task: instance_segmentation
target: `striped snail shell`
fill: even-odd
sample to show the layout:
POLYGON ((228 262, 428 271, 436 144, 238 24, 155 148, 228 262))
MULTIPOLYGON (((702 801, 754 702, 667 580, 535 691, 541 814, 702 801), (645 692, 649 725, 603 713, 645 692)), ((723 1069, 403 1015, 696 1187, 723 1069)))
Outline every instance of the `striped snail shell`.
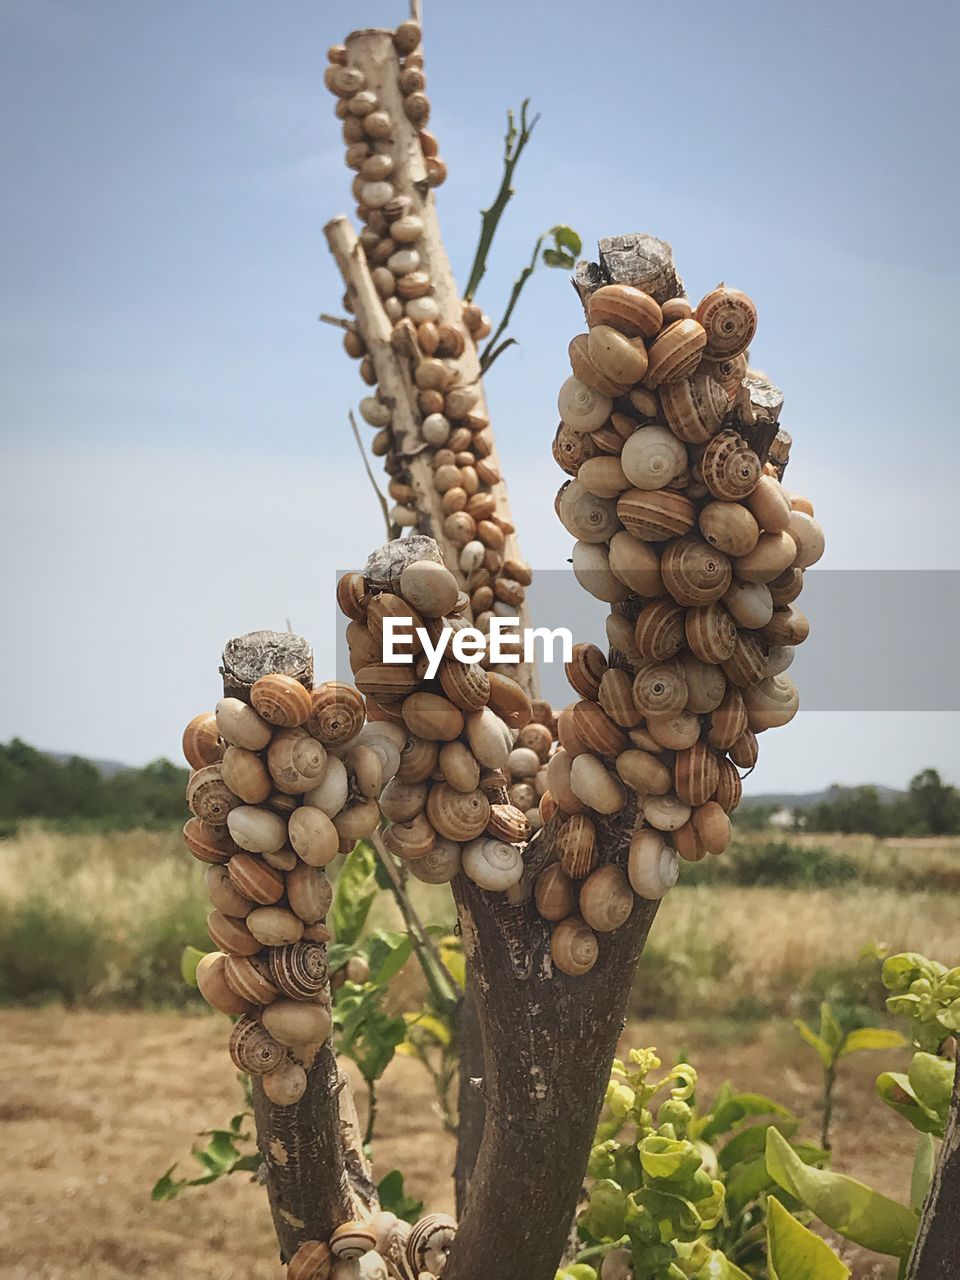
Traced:
POLYGON ((704 714, 715 709, 723 698, 726 688, 726 679, 721 668, 711 663, 705 663, 687 650, 677 657, 687 685, 688 695, 686 710, 696 714, 704 714))
POLYGON ((699 364, 706 342, 706 334, 702 326, 693 318, 684 318, 676 321, 664 328, 650 346, 648 354, 649 362, 644 380, 645 386, 654 389, 665 383, 689 377, 699 364))
POLYGON ((589 492, 578 480, 574 479, 566 484, 557 497, 557 513, 562 524, 575 538, 588 543, 606 542, 620 527, 618 504, 614 499, 601 499, 589 492))
POLYGON ((659 304, 649 295, 641 290, 629 285, 614 284, 601 287, 592 294, 587 305, 589 325, 609 325, 630 338, 652 338, 657 335, 664 320, 659 304))
POLYGON ((654 423, 637 429, 625 442, 620 457, 620 464, 631 485, 644 490, 659 490, 669 484, 687 468, 686 448, 668 428, 654 423))
POLYGON ((227 867, 230 880, 237 892, 250 901, 262 905, 269 905, 278 901, 283 895, 285 888, 284 875, 250 853, 239 853, 232 857, 227 867))
POLYGON ((287 1267, 286 1280, 329 1280, 332 1267, 332 1255, 329 1247, 326 1243, 318 1241, 306 1241, 300 1245, 287 1267))
POLYGON ((679 855, 689 861, 699 861, 709 853, 720 854, 728 847, 732 835, 729 819, 721 806, 711 800, 704 805, 694 809, 689 820, 674 832, 673 838, 675 847, 679 855))
POLYGON ((578 814, 583 808, 582 803, 573 792, 570 785, 570 773, 572 765, 572 756, 561 746, 551 757, 547 766, 547 776, 548 792, 564 814, 578 814))
POLYGON ((221 826, 226 823, 229 813, 241 803, 240 798, 230 791, 223 779, 220 763, 204 767, 192 773, 187 784, 186 795, 187 805, 196 816, 211 826, 221 826))
POLYGON ((810 628, 809 622, 804 613, 793 604, 783 608, 774 608, 770 619, 763 627, 760 632, 763 639, 772 645, 793 647, 801 643, 808 637, 810 628))
POLYGON ((197 817, 191 817, 183 827, 183 839, 192 855, 199 861, 212 865, 226 863, 238 849, 225 824, 210 825, 197 817))
POLYGON ((183 755, 192 769, 200 769, 206 766, 215 764, 222 758, 224 749, 219 739, 219 731, 214 713, 207 712, 194 716, 184 730, 182 740, 183 755))
POLYGON ((752 632, 746 631, 738 633, 733 653, 723 664, 723 670, 728 680, 734 685, 743 688, 757 684, 764 676, 766 656, 766 649, 752 632))
POLYGON ((447 839, 463 842, 476 838, 484 832, 490 819, 490 803, 483 791, 478 789, 468 793, 460 792, 445 782, 433 786, 427 799, 426 812, 431 824, 439 835, 447 839))
POLYGON ((774 606, 778 607, 792 603, 802 594, 804 573, 800 568, 789 567, 767 583, 774 606))
POLYGON ((478 662, 468 663, 448 659, 442 663, 439 673, 439 681, 444 693, 451 702, 462 710, 476 710, 486 705, 489 700, 490 688, 488 674, 478 662))
POLYGON ((251 704, 260 716, 270 724, 282 727, 292 727, 304 724, 310 713, 310 693, 297 679, 280 673, 271 673, 260 678, 252 686, 250 692, 251 704))
POLYGON ((324 990, 328 977, 325 948, 311 942, 298 942, 287 946, 272 948, 269 954, 269 969, 272 982, 284 995, 297 1000, 312 1000, 324 990))
POLYGON ((718 761, 718 783, 712 798, 720 805, 724 812, 729 814, 739 805, 742 794, 742 784, 739 773, 734 763, 721 757, 718 761))
POLYGON ((626 876, 621 868, 613 864, 607 864, 592 871, 581 887, 579 898, 580 913, 585 923, 598 932, 612 932, 622 926, 630 916, 634 903, 634 895, 626 876))
POLYGON ((430 777, 436 767, 439 749, 438 743, 420 738, 413 734, 409 734, 406 742, 401 751, 401 764, 396 776, 402 783, 419 783, 430 777))
POLYGON ((744 293, 721 284, 700 301, 695 314, 706 333, 705 356, 714 359, 728 359, 746 351, 755 334, 757 325, 757 309, 752 300, 744 293))
POLYGON ((759 751, 757 736, 748 729, 727 749, 730 759, 735 765, 745 769, 751 769, 756 765, 759 751))
MULTIPOLYGON (((411 820, 425 808, 428 791, 426 782, 406 783, 395 777, 384 788, 379 801, 382 814, 389 822, 406 822, 411 820)), ((452 746, 458 744, 446 744, 452 746)))
POLYGON ((621 668, 611 668, 604 675, 600 684, 598 699, 605 714, 616 724, 624 728, 631 728, 640 722, 642 714, 637 707, 633 697, 632 682, 629 673, 621 668))
POLYGON ((359 693, 352 685, 330 680, 313 689, 310 712, 306 724, 309 733, 326 746, 341 745, 354 737, 363 726, 365 715, 363 700, 359 693))
POLYGON ((729 685, 723 700, 715 710, 710 714, 708 722, 707 739, 709 745, 719 750, 727 750, 741 735, 747 727, 747 716, 743 696, 738 688, 729 685))
POLYGON ((561 826, 556 838, 556 848, 562 869, 571 880, 583 879, 592 869, 596 861, 596 831, 593 821, 586 815, 577 813, 568 818, 561 826))
POLYGON ((611 377, 602 367, 595 357, 596 353, 590 346, 589 334, 578 334, 569 342, 568 353, 574 376, 583 384, 600 394, 613 398, 626 393, 632 383, 611 377))
MULTIPOLYGON (((651 490, 632 488, 621 495, 616 504, 615 510, 617 519, 634 537, 646 542, 657 542, 684 535, 692 529, 695 521, 695 512, 692 502, 683 494, 669 489, 651 490)), ((604 535, 604 540, 618 529, 615 523, 604 535)))
POLYGON ((209 864, 204 871, 204 883, 208 898, 214 907, 228 916, 244 918, 255 904, 235 887, 226 865, 220 864, 209 864))
POLYGON ((573 724, 575 732, 585 748, 600 755, 609 756, 618 754, 627 748, 627 740, 623 731, 604 711, 597 703, 584 699, 573 705, 573 724))
POLYGON ((724 387, 707 371, 700 367, 690 378, 667 382, 660 388, 660 401, 664 415, 675 436, 689 443, 705 443, 718 431, 729 408, 729 399, 724 387))
POLYGON ((228 958, 224 953, 216 951, 202 955, 196 968, 196 983, 201 995, 212 1008, 232 1016, 251 1012, 253 1006, 250 1002, 236 993, 225 977, 225 963, 228 958))
POLYGON ((670 595, 680 604, 689 606, 706 605, 718 600, 725 594, 732 581, 732 569, 729 559, 695 534, 690 534, 670 544, 664 549, 660 561, 661 578, 670 595))
POLYGON ((409 730, 417 736, 431 740, 444 742, 456 739, 464 729, 463 713, 447 699, 439 695, 424 691, 418 691, 408 696, 404 701, 401 709, 404 722, 409 730))
POLYGON ((572 916, 556 924, 551 935, 551 958, 556 968, 568 976, 583 976, 593 968, 599 955, 599 949, 596 936, 580 917, 572 916))
POLYGON ((376 1242, 375 1233, 367 1223, 356 1221, 348 1221, 337 1227, 330 1238, 330 1248, 335 1257, 342 1259, 356 1259, 375 1248, 376 1242))
POLYGON ((206 923, 209 936, 219 950, 232 955, 251 956, 260 950, 260 942, 251 932, 243 919, 227 916, 217 908, 208 914, 206 923))
POLYGON ((745 353, 741 353, 736 356, 715 360, 709 358, 705 355, 701 363, 700 369, 706 372, 720 384, 729 400, 735 399, 747 372, 748 365, 745 353))
POLYGON ((588 386, 575 376, 571 376, 563 383, 558 396, 558 408, 562 421, 570 430, 580 433, 590 432, 602 427, 609 417, 613 406, 612 397, 604 394, 588 386))
POLYGON ((495 804, 490 806, 490 816, 485 833, 494 838, 515 845, 526 840, 531 836, 531 825, 525 813, 512 804, 495 804))
POLYGON ((246 956, 228 955, 224 963, 224 976, 227 983, 239 996, 255 1005, 267 1005, 278 996, 277 988, 270 979, 268 963, 260 956, 246 956))
POLYGON ((413 666, 391 663, 377 662, 362 667, 354 673, 357 688, 364 696, 373 698, 382 705, 400 700, 412 691, 419 683, 413 666))
POLYGON ((313 924, 325 918, 332 902, 332 886, 330 880, 321 868, 308 865, 300 860, 286 875, 286 889, 290 907, 305 924, 313 924))
POLYGON ((498 892, 504 892, 519 882, 523 872, 523 861, 520 853, 513 845, 487 837, 481 837, 470 841, 461 851, 461 863, 463 872, 482 889, 498 892))
POLYGON ((369 598, 366 592, 366 583, 363 575, 357 572, 349 572, 342 575, 337 583, 336 596, 338 606, 343 614, 350 620, 361 623, 365 621, 367 607, 369 603, 369 598))
POLYGON ((231 1058, 239 1070, 256 1075, 260 1075, 278 1068, 286 1057, 283 1046, 272 1037, 255 1017, 247 1014, 240 1017, 233 1027, 228 1046, 231 1058))
POLYGON ((744 693, 748 727, 755 733, 771 728, 779 727, 789 722, 797 712, 799 705, 799 696, 795 685, 785 674, 766 678, 744 693))
POLYGON ((603 677, 607 670, 607 660, 599 647, 593 644, 580 642, 573 646, 570 661, 565 664, 565 673, 572 688, 584 698, 595 699, 599 696, 600 685, 603 677))
POLYGON ((448 1215, 436 1213, 427 1215, 414 1224, 406 1243, 406 1257, 415 1275, 425 1271, 438 1277, 442 1274, 457 1231, 457 1221, 448 1215))
POLYGON ((537 876, 534 886, 534 898, 538 911, 543 918, 553 922, 563 920, 573 912, 577 903, 577 894, 571 878, 559 863, 551 863, 537 876))
POLYGON ((641 658, 648 662, 659 662, 673 657, 683 647, 685 630, 685 610, 670 597, 653 601, 643 606, 637 618, 634 633, 634 643, 641 658))
POLYGON ((731 656, 736 643, 737 629, 732 617, 721 604, 715 602, 707 605, 691 607, 686 611, 684 626, 687 643, 694 656, 707 663, 719 664, 731 656))
POLYGON ((698 741, 691 747, 676 754, 674 761, 674 789, 677 796, 681 801, 692 806, 702 805, 714 795, 719 779, 719 769, 717 757, 707 744, 698 741))
POLYGON ((685 709, 688 693, 685 679, 681 667, 676 662, 666 662, 661 664, 649 665, 641 668, 636 674, 632 689, 634 703, 643 716, 649 718, 667 718, 685 709))
POLYGON ((588 433, 575 432, 562 421, 558 427, 552 447, 553 457, 562 470, 575 477, 584 463, 596 456, 597 447, 588 433))
POLYGON ((431 884, 450 883, 459 872, 461 867, 461 851, 459 843, 438 837, 429 853, 424 857, 411 860, 408 864, 408 869, 414 877, 424 883, 431 884))
POLYGON ((389 851, 405 861, 421 858, 429 854, 436 844, 437 834, 425 813, 419 813, 412 819, 403 823, 393 823, 383 834, 383 842, 389 851))
POLYGON ((634 834, 631 841, 628 858, 628 875, 631 887, 638 896, 650 900, 660 900, 675 884, 679 876, 679 862, 675 851, 666 845, 662 835, 657 831, 650 829, 641 829, 634 834))
POLYGON ((731 431, 722 431, 708 442, 700 459, 699 468, 703 481, 713 496, 721 500, 734 501, 747 497, 755 488, 762 474, 762 468, 759 458, 738 433, 731 431))
POLYGON ((631 789, 642 795, 663 794, 670 790, 672 781, 671 773, 659 756, 639 748, 630 748, 617 756, 616 767, 619 776, 631 789))
POLYGON ((643 817, 649 825, 659 831, 666 832, 675 831, 689 819, 691 812, 691 806, 681 801, 673 792, 662 795, 645 797, 642 802, 643 817))

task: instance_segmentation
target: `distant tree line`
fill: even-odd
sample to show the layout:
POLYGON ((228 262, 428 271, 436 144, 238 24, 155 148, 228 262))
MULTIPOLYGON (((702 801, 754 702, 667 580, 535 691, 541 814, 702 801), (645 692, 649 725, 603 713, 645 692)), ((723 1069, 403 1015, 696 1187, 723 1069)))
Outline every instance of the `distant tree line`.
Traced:
POLYGON ((187 771, 161 758, 141 768, 121 769, 107 777, 92 761, 76 757, 61 761, 14 738, 8 745, 0 744, 0 822, 8 828, 23 819, 36 818, 68 823, 82 823, 119 829, 141 826, 163 826, 183 821, 187 771))
POLYGON ((936 769, 925 769, 912 779, 905 795, 885 799, 874 786, 832 787, 827 799, 796 815, 798 825, 809 831, 870 834, 878 836, 960 835, 960 791, 943 781, 936 769))

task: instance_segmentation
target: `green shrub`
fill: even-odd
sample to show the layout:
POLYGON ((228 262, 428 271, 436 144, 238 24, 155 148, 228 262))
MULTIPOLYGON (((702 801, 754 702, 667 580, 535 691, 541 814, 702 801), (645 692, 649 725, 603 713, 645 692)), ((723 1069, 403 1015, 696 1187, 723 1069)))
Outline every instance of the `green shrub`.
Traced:
POLYGON ((163 904, 158 913, 143 920, 135 932, 128 937, 122 967, 111 984, 113 998, 127 1005, 138 1007, 153 1005, 192 1005, 198 1002, 197 992, 184 983, 181 973, 181 957, 184 947, 191 946, 206 952, 213 949, 206 927, 207 903, 197 894, 190 892, 163 904))
POLYGON ((735 843, 721 858, 708 858, 685 869, 688 883, 724 882, 749 887, 775 887, 802 888, 806 887, 829 888, 846 884, 860 877, 861 871, 856 861, 845 854, 833 852, 821 846, 803 847, 783 840, 761 843, 735 843))
POLYGON ((39 895, 12 905, 0 904, 0 1000, 32 1003, 59 998, 70 1006, 87 1000, 107 975, 107 955, 96 924, 68 914, 39 895))

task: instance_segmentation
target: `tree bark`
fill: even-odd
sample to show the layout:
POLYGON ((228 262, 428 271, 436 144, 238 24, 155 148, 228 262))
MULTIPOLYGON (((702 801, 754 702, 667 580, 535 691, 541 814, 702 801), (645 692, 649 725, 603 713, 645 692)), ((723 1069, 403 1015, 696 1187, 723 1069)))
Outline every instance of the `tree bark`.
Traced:
MULTIPOLYGON (((262 1167, 282 1260, 287 1262, 304 1240, 327 1240, 337 1225, 377 1208, 376 1192, 363 1153, 351 1091, 345 1078, 340 1075, 331 1040, 326 1041, 304 1065, 307 1070, 307 1089, 301 1101, 291 1106, 276 1106, 264 1093, 260 1076, 252 1077, 254 1112, 262 1167)), ((293 676, 308 688, 313 686, 313 658, 309 644, 299 635, 260 630, 231 640, 224 648, 222 670, 224 694, 249 702, 249 689, 262 675, 275 672, 293 676)))
POLYGON ((949 1119, 933 1180, 924 1204, 916 1238, 904 1280, 954 1280, 960 1271, 960 1069, 955 1074, 949 1119))
POLYGON ((476 1163, 485 1121, 483 1045, 476 1004, 472 966, 468 966, 465 992, 461 1002, 459 1030, 458 1120, 457 1149, 454 1170, 456 1210, 459 1219, 465 1209, 470 1183, 476 1163))

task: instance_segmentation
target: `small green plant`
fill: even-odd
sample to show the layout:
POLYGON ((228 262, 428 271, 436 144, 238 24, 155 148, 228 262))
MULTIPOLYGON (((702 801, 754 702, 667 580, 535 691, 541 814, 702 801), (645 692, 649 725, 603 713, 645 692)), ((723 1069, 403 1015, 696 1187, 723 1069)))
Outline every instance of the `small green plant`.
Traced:
POLYGON ((58 998, 68 1005, 80 1003, 106 975, 106 954, 96 922, 83 920, 65 911, 38 895, 10 905, 0 904, 0 1001, 36 1003, 58 998))

